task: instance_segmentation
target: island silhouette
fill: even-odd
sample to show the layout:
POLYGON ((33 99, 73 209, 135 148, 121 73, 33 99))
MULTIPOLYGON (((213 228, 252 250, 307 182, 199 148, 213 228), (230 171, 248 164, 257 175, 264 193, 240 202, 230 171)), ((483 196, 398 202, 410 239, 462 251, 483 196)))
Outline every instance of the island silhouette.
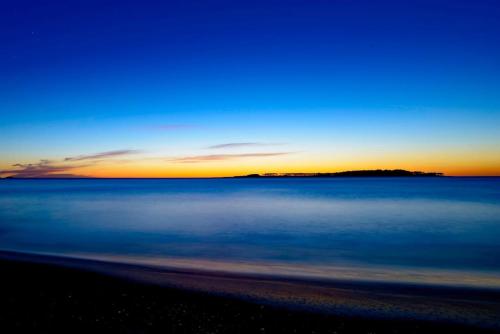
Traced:
POLYGON ((317 173, 274 173, 256 174, 252 174, 241 176, 234 176, 237 178, 272 177, 277 177, 434 177, 443 176, 444 174, 440 172, 433 172, 411 171, 400 169, 386 170, 388 169, 378 169, 374 170, 357 170, 337 172, 317 173))
MULTIPOLYGON (((316 173, 307 173, 303 172, 289 173, 276 173, 252 174, 237 176, 230 176, 229 178, 267 178, 290 177, 435 177, 444 176, 444 174, 440 172, 433 172, 411 171, 400 169, 386 170, 388 169, 377 169, 375 170, 357 170, 336 172, 316 173)), ((45 174, 42 176, 33 176, 13 175, 2 178, 0 176, 0 180, 5 179, 65 179, 69 180, 74 179, 114 179, 103 177, 104 178, 67 174, 45 174)), ((227 177, 220 177, 223 178, 227 178, 227 177)))

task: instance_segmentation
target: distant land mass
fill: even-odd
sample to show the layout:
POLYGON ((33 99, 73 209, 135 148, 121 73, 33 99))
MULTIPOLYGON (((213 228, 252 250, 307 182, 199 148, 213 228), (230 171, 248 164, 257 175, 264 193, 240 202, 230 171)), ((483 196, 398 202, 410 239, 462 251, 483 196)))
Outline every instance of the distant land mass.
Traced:
MULTIPOLYGON (((435 177, 444 176, 444 174, 439 172, 432 172, 410 171, 399 169, 389 170, 377 169, 375 170, 358 170, 337 172, 319 173, 275 173, 253 174, 238 176, 234 176, 231 178, 254 178, 259 177, 264 178, 293 177, 435 177)), ((49 174, 41 176, 21 176, 17 175, 9 176, 0 179, 69 179, 108 179, 106 178, 99 178, 68 174, 49 174)))
POLYGON ((256 174, 252 174, 241 176, 234 176, 237 178, 272 177, 436 177, 445 175, 439 172, 432 172, 410 171, 400 169, 388 170, 376 169, 378 170, 358 170, 337 172, 327 173, 274 173, 256 174))

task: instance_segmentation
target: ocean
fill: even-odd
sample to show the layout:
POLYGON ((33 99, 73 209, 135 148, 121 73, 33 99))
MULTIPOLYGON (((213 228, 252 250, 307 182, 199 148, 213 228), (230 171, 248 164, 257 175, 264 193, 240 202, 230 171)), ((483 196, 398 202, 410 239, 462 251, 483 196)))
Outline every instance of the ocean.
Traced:
POLYGON ((182 268, 331 279, 374 281, 400 281, 414 283, 500 287, 500 178, 462 177, 384 177, 346 178, 148 179, 72 179, 65 180, 0 179, 0 250, 6 250, 182 268))

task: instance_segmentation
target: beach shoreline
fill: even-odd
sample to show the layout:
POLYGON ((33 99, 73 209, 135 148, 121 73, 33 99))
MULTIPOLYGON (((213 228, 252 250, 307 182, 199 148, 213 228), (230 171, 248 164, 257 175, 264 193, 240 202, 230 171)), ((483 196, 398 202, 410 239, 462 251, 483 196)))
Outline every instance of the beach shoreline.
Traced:
MULTIPOLYGON (((363 319, 363 323, 368 322, 366 330, 376 331, 377 326, 384 329, 405 328, 404 332, 420 332, 423 327, 427 332, 453 326, 455 332, 476 332, 480 330, 491 332, 500 332, 500 322, 497 316, 500 312, 500 291, 493 289, 457 288, 417 285, 360 282, 308 280, 254 275, 246 275, 182 269, 178 270, 128 264, 1 251, 0 256, 0 265, 12 280, 9 290, 2 294, 21 295, 28 285, 17 282, 32 280, 30 288, 38 292, 52 286, 54 293, 45 295, 54 306, 65 302, 58 295, 61 282, 73 289, 85 291, 89 289, 89 276, 103 295, 108 292, 102 288, 102 282, 114 281, 126 291, 130 289, 141 291, 155 288, 168 294, 188 294, 195 300, 193 305, 203 305, 216 300, 235 304, 231 312, 256 307, 255 313, 262 307, 271 312, 293 313, 295 317, 318 317, 327 327, 357 319, 363 319), (22 271, 33 272, 33 277, 23 277, 22 271), (45 274, 45 280, 40 279, 45 274)), ((223 321, 233 322, 225 310, 210 307, 200 312, 214 312, 223 321)), ((137 307, 132 303, 125 303, 124 309, 137 307)), ((145 297, 144 302, 149 305, 151 297, 145 297)), ((241 328, 240 332, 252 332, 241 328)), ((105 298, 98 303, 107 303, 105 298)), ((8 303, 7 308, 16 308, 8 303)), ((246 311, 240 311, 243 318, 246 311)), ((298 325, 288 324, 296 329, 298 325)), ((247 316, 255 316, 252 311, 247 316)), ((14 299, 13 304, 21 302, 14 299)), ((356 321, 350 325, 356 327, 356 321)), ((198 317, 194 312, 191 317, 198 317)), ((85 313, 89 310, 79 310, 85 313)))

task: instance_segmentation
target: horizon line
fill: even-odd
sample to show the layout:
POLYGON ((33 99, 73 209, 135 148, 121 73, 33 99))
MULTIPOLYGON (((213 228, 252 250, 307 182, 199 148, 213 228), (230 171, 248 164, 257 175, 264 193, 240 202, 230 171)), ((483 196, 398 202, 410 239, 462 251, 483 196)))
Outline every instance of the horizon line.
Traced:
MULTIPOLYGON (((253 178, 237 175, 233 176, 204 176, 182 177, 8 177, 0 178, 0 180, 87 180, 94 180, 98 179, 105 180, 117 180, 124 179, 122 180, 145 179, 194 179, 244 179, 246 178, 251 179, 253 178)), ((453 178, 457 177, 464 178, 472 177, 481 178, 498 178, 500 175, 442 175, 437 178, 453 178)), ((412 176, 333 176, 330 178, 371 178, 412 178, 412 176)), ((260 177, 259 179, 293 178, 315 178, 313 177, 303 176, 285 177, 275 176, 277 177, 270 176, 266 177, 260 177)), ((324 177, 317 177, 320 178, 329 178, 329 175, 324 177)))

